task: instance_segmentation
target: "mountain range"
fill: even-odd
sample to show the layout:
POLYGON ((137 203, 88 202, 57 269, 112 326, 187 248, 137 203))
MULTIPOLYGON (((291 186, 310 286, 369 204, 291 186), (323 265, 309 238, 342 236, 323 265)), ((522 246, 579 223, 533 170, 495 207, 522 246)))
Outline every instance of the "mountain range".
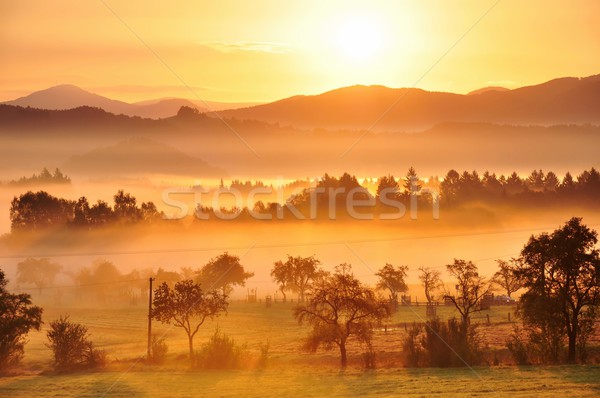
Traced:
POLYGON ((159 99, 129 103, 101 96, 72 85, 55 86, 5 103, 10 105, 55 110, 88 106, 101 108, 110 113, 149 118, 166 118, 176 115, 181 106, 193 107, 210 116, 250 120, 306 128, 316 128, 385 131, 411 131, 427 129, 443 122, 475 122, 523 125, 540 125, 600 123, 600 74, 583 78, 569 77, 555 79, 541 84, 509 90, 501 87, 487 87, 464 94, 427 91, 415 88, 391 88, 383 86, 367 86, 359 85, 341 88, 316 95, 298 95, 269 103, 257 104, 203 102, 177 98, 159 99))
POLYGON ((174 116, 183 105, 195 108, 202 112, 219 111, 253 105, 257 103, 230 103, 207 101, 196 101, 178 98, 168 98, 154 99, 132 103, 111 99, 85 90, 74 85, 66 84, 48 88, 11 101, 4 102, 4 104, 52 110, 65 110, 85 106, 101 108, 110 113, 156 119, 174 116))
POLYGON ((465 95, 443 92, 432 92, 414 88, 390 88, 382 86, 355 86, 337 89, 315 96, 296 96, 270 103, 240 109, 220 111, 222 116, 309 128, 345 129, 382 131, 407 130, 423 130, 443 122, 475 122, 523 125, 540 125, 600 123, 600 74, 584 78, 558 78, 542 84, 509 90, 501 88, 485 88, 465 95))

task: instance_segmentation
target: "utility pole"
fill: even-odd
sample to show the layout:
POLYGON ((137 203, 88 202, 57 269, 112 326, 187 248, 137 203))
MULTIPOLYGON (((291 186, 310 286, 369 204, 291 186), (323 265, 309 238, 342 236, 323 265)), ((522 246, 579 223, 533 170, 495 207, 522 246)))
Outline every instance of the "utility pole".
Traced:
POLYGON ((151 334, 152 312, 152 292, 153 294, 152 286, 154 279, 155 278, 150 277, 149 280, 149 297, 148 318, 148 332, 147 353, 147 359, 150 360, 151 356, 151 334))

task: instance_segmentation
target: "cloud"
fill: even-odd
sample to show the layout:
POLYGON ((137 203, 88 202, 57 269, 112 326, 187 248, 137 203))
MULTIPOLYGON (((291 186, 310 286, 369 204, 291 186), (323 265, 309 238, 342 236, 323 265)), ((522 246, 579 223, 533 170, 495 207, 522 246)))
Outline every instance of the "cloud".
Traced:
POLYGON ((275 54, 284 54, 291 51, 291 46, 285 43, 269 42, 246 42, 242 41, 238 42, 233 42, 213 41, 211 42, 204 42, 202 44, 215 50, 226 53, 236 51, 259 52, 275 54))

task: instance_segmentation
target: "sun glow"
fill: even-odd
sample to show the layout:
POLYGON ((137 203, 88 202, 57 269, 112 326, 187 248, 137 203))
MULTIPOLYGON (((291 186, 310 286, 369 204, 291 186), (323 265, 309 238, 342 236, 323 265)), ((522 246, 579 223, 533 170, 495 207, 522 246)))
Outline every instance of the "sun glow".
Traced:
POLYGON ((382 27, 376 19, 368 16, 354 15, 342 19, 336 28, 335 35, 335 47, 345 58, 356 61, 360 61, 371 60, 382 51, 384 42, 384 35, 382 31, 382 27))

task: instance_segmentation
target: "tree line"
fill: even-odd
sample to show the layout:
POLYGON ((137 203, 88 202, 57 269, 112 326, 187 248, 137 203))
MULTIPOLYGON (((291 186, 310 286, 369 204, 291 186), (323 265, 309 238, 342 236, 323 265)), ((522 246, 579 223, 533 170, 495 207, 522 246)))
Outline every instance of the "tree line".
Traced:
POLYGON ((105 201, 99 200, 92 205, 84 195, 75 201, 56 197, 44 191, 35 192, 30 191, 12 199, 9 213, 12 231, 33 231, 66 226, 90 229, 113 225, 131 225, 141 223, 151 223, 162 219, 162 215, 157 209, 153 202, 143 202, 138 207, 136 198, 120 189, 113 197, 114 202, 112 206, 105 201))
POLYGON ((8 185, 19 186, 49 184, 71 184, 71 179, 66 175, 57 167, 52 174, 45 166, 39 174, 33 174, 29 177, 22 177, 17 180, 12 180, 8 182, 8 185))
MULTIPOLYGON (((485 172, 480 176, 477 171, 459 173, 451 169, 442 181, 435 177, 424 180, 419 177, 415 169, 411 167, 404 178, 398 179, 392 175, 383 176, 376 180, 366 179, 360 183, 356 176, 344 172, 339 178, 326 174, 318 180, 314 187, 306 187, 307 181, 290 182, 286 187, 304 187, 300 192, 289 197, 285 204, 274 202, 266 203, 260 200, 252 204, 252 209, 235 207, 215 209, 197 203, 196 214, 209 215, 217 213, 235 215, 243 219, 258 214, 274 215, 280 212, 293 216, 296 212, 305 213, 316 207, 319 217, 348 215, 344 205, 348 198, 365 201, 362 207, 367 211, 372 210, 383 212, 401 203, 408 208, 414 204, 424 207, 432 206, 435 202, 448 209, 473 202, 484 201, 489 204, 536 205, 566 203, 595 205, 600 191, 600 174, 594 167, 583 172, 575 178, 567 172, 561 181, 552 171, 535 170, 526 178, 522 178, 514 172, 508 176, 485 172)), ((102 199, 93 204, 84 196, 75 201, 55 197, 44 191, 28 192, 12 199, 10 211, 11 231, 35 230, 65 226, 82 227, 89 229, 116 224, 154 223, 164 218, 153 202, 143 202, 138 207, 136 198, 120 189, 114 197, 113 207, 102 199)), ((267 188, 263 183, 235 180, 227 188, 221 180, 221 189, 239 190, 242 195, 255 188, 267 188)))

